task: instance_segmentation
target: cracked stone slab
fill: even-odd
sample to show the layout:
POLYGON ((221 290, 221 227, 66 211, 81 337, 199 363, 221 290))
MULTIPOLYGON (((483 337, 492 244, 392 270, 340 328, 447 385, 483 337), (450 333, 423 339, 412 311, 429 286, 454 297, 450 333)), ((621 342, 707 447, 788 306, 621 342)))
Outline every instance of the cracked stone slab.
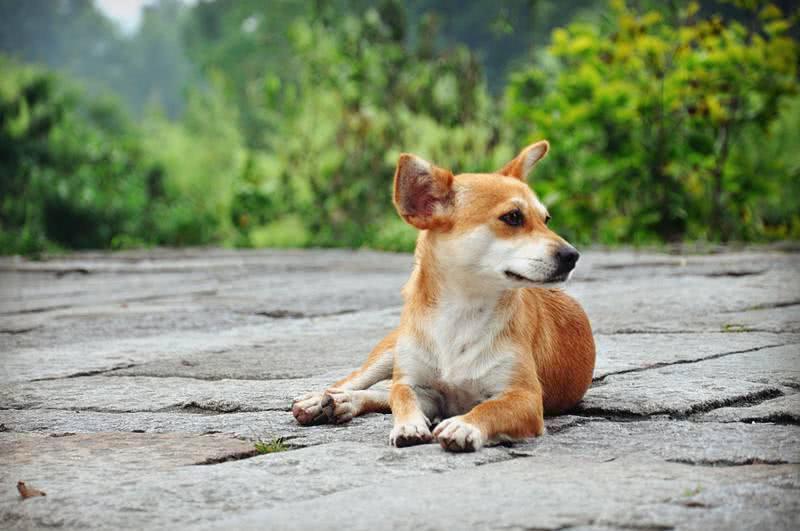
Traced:
POLYGON ((730 333, 664 334, 642 333, 644 334, 596 334, 597 359, 594 375, 595 380, 614 373, 653 368, 660 365, 682 363, 751 350, 762 350, 768 347, 795 342, 800 350, 800 334, 744 333, 730 333))
POLYGON ((178 356, 165 356, 158 360, 115 371, 116 375, 149 376, 175 376, 205 379, 218 379, 222 378, 268 380, 290 378, 306 378, 323 374, 335 375, 328 385, 345 376, 362 364, 376 344, 399 322, 400 308, 393 308, 379 311, 365 311, 346 315, 298 320, 290 326, 272 325, 269 330, 260 330, 252 334, 261 337, 262 342, 254 346, 230 346, 213 350, 205 349, 194 352, 187 351, 178 356))
POLYGON ((0 316, 15 316, 27 314, 41 314, 53 312, 57 315, 63 315, 63 310, 84 311, 94 306, 103 306, 145 301, 179 299, 206 294, 215 295, 219 286, 218 280, 202 272, 168 273, 144 278, 136 275, 111 275, 107 274, 83 276, 32 275, 28 273, 0 272, 4 281, 0 290, 0 316))
POLYGON ((103 411, 113 413, 175 411, 186 409, 211 414, 244 411, 289 411, 291 398, 302 394, 306 388, 324 389, 332 380, 332 375, 300 380, 291 379, 266 381, 246 380, 229 380, 211 381, 182 378, 132 377, 100 376, 83 377, 11 384, 0 388, 0 409, 60 409, 80 411, 103 411))
POLYGON ((171 470, 176 467, 220 459, 233 455, 251 452, 254 448, 252 442, 220 434, 197 435, 172 433, 156 434, 117 433, 41 434, 4 432, 0 434, 0 466, 6 471, 6 475, 18 470, 60 470, 60 481, 75 481, 79 486, 81 474, 101 474, 105 470, 123 474, 136 474, 144 468, 152 471, 171 470))
POLYGON ((189 299, 164 302, 144 302, 98 305, 86 310, 67 309, 45 314, 35 313, 10 316, 0 316, 0 329, 7 328, 25 330, 6 337, 4 342, 9 353, 29 349, 52 349, 61 346, 90 342, 99 339, 127 339, 168 334, 178 331, 189 332, 193 331, 218 332, 241 326, 269 324, 269 320, 259 315, 239 312, 232 309, 216 307, 203 302, 189 299))
MULTIPOLYGON (((0 407, 14 409, 49 408, 117 412, 158 411, 188 407, 215 412, 286 410, 292 398, 312 390, 325 388, 343 373, 334 373, 311 378, 261 381, 255 380, 228 380, 210 381, 175 377, 97 376, 12 384, 0 389, 0 407)), ((578 411, 617 414, 650 415, 664 413, 683 416, 744 401, 757 401, 775 397, 783 392, 780 387, 797 382, 800 369, 796 344, 737 354, 690 364, 673 365, 644 371, 610 375, 590 389, 578 411)))
POLYGON ((787 396, 783 396, 748 407, 727 407, 716 409, 697 417, 695 420, 717 422, 768 422, 787 423, 800 425, 800 393, 795 393, 787 396))
POLYGON ((30 260, 17 256, 0 258, 0 272, 33 272, 87 275, 98 273, 151 273, 205 271, 223 272, 255 270, 273 273, 283 273, 295 271, 342 270, 354 272, 389 271, 406 270, 414 260, 409 254, 361 250, 314 249, 292 250, 258 249, 190 248, 178 249, 156 248, 107 252, 74 252, 64 255, 53 255, 34 260, 30 260))
POLYGON ((167 301, 189 297, 205 300, 211 297, 219 304, 231 304, 244 308, 267 310, 280 309, 306 313, 330 313, 350 309, 378 308, 388 303, 396 306, 400 301, 399 290, 409 273, 412 262, 410 255, 370 252, 357 253, 342 251, 326 252, 312 251, 305 253, 273 253, 272 257, 261 254, 224 257, 220 260, 199 255, 183 260, 165 261, 145 260, 121 263, 113 255, 93 260, 56 260, 40 262, 21 261, 17 265, 5 267, 0 261, 0 274, 4 279, 0 291, 0 314, 39 313, 67 309, 83 311, 99 304, 121 304, 150 300, 167 301))
MULTIPOLYGON (((776 462, 797 463, 800 459, 797 443, 800 438, 800 427, 765 424, 726 424, 660 420, 618 423, 573 416, 547 418, 548 436, 513 445, 508 450, 514 455, 568 455, 596 460, 616 459, 631 455, 684 462, 730 464, 758 462, 776 462)), ((46 430, 57 433, 75 430, 100 431, 129 431, 201 433, 219 431, 251 439, 270 440, 277 437, 284 437, 295 445, 312 445, 346 441, 388 447, 387 439, 391 426, 391 415, 367 415, 345 425, 304 427, 298 426, 287 412, 241 413, 207 416, 176 414, 137 413, 124 415, 92 412, 36 411, 31 410, 16 418, 0 414, 0 419, 9 429, 46 430)))
POLYGON ((739 250, 723 247, 718 252, 708 253, 694 253, 689 249, 683 249, 670 253, 620 249, 610 250, 592 249, 581 254, 581 274, 598 280, 612 278, 622 273, 632 277, 673 276, 692 276, 740 278, 758 276, 764 273, 790 269, 798 263, 797 250, 770 249, 765 247, 739 250))
POLYGON ((633 457, 640 459, 654 459, 692 464, 730 465, 760 463, 800 464, 800 426, 788 425, 671 421, 665 418, 651 421, 625 422, 592 421, 578 424, 550 436, 515 445, 512 450, 518 455, 526 454, 538 457, 571 455, 596 461, 605 461, 633 457))
POLYGON ((800 333, 800 303, 789 306, 784 306, 749 309, 742 311, 725 314, 725 328, 732 331, 763 331, 783 333, 800 333))
MULTIPOLYGON (((289 411, 242 412, 219 414, 198 414, 185 411, 116 413, 43 409, 0 410, 0 422, 11 432, 25 432, 82 433, 105 432, 185 433, 202 434, 219 432, 238 437, 254 440, 271 440, 275 438, 284 438, 296 445, 304 446, 342 442, 360 442, 378 445, 388 445, 388 439, 392 426, 392 416, 387 414, 370 414, 356 418, 347 424, 337 425, 299 426, 289 411)), ((551 433, 557 433, 587 420, 583 417, 567 416, 545 418, 547 430, 551 433)))
MULTIPOLYGON (((90 433, 99 432, 112 432, 181 433, 194 434, 221 433, 253 440, 272 440, 276 438, 285 438, 294 444, 304 446, 337 442, 361 442, 380 445, 387 444, 392 424, 391 415, 372 414, 359 417, 344 425, 299 426, 289 411, 242 412, 219 414, 199 414, 185 411, 116 413, 43 409, 0 411, 0 421, 7 430, 14 432, 90 433)), ((561 420, 550 425, 561 426, 566 421, 561 420)))
POLYGON ((725 529, 738 528, 795 529, 800 522, 800 501, 793 491, 777 486, 787 484, 797 488, 799 471, 797 466, 698 467, 672 463, 624 460, 600 463, 567 457, 543 459, 518 459, 475 468, 452 471, 425 482, 410 478, 383 481, 378 484, 330 494, 322 498, 296 501, 234 517, 213 525, 245 529, 262 529, 265 522, 279 522, 285 529, 338 529, 369 530, 379 528, 402 529, 458 529, 481 528, 504 529, 560 529, 572 527, 650 529, 725 529))
MULTIPOLYGON (((775 254, 749 258, 762 264, 759 274, 748 276, 728 276, 736 262, 748 260, 747 255, 733 254, 708 257, 673 257, 677 260, 700 261, 704 264, 697 272, 683 271, 680 265, 664 267, 636 267, 637 260, 630 260, 624 268, 602 269, 611 264, 607 255, 587 253, 585 264, 582 258, 570 289, 583 303, 597 333, 642 332, 666 333, 671 332, 717 332, 738 329, 783 332, 782 323, 772 323, 776 316, 790 325, 798 320, 798 306, 778 307, 775 312, 756 310, 761 307, 800 300, 800 254, 775 254)), ((615 260, 625 260, 626 256, 623 252, 615 260)))
MULTIPOLYGON (((244 326, 233 324, 223 330, 171 330, 160 334, 126 338, 106 337, 47 347, 31 347, 6 351, 4 362, 0 370, 0 382, 11 383, 36 379, 64 377, 77 374, 126 368, 121 374, 157 376, 183 376, 213 379, 230 378, 261 379, 310 376, 337 369, 342 377, 353 368, 360 365, 377 342, 391 330, 391 324, 399 320, 399 308, 371 311, 329 317, 285 320, 271 319, 244 326)), ((80 338, 81 326, 72 331, 80 338)), ((92 321, 87 321, 82 327, 93 327, 92 321)))
POLYGON ((44 503, 20 503, 11 490, 0 491, 0 524, 3 528, 60 526, 70 528, 108 528, 179 527, 217 520, 225 516, 257 507, 267 507, 302 499, 316 498, 393 478, 420 477, 429 474, 437 475, 454 469, 492 463, 509 457, 502 449, 490 449, 486 452, 467 454, 449 454, 431 446, 400 450, 382 446, 340 442, 212 465, 172 467, 165 473, 143 466, 131 471, 124 465, 117 466, 111 451, 97 464, 70 461, 63 453, 42 464, 36 461, 15 464, 10 473, 48 492, 44 503), (92 511, 74 510, 85 505, 86 500, 91 500, 92 511))
POLYGON ((704 372, 717 373, 737 374, 741 379, 753 382, 778 384, 796 388, 800 388, 800 344, 792 343, 782 346, 754 351, 740 353, 727 357, 703 361, 699 364, 704 372))
MULTIPOLYGON (((19 310, 19 302, 40 299, 63 309, 25 315, 31 319, 25 323, 21 315, 3 316, 10 331, 29 330, 22 334, 0 334, 0 345, 8 354, 3 377, 14 381, 115 368, 136 363, 154 363, 152 370, 165 372, 165 355, 178 353, 170 344, 185 344, 191 353, 200 347, 190 347, 208 337, 209 351, 224 349, 216 339, 240 328, 262 338, 277 326, 291 327, 291 319, 253 321, 255 315, 321 315, 367 308, 399 307, 399 288, 406 281, 411 261, 407 255, 364 253, 320 252, 234 254, 211 251, 208 259, 201 254, 133 253, 125 257, 93 254, 55 260, 64 262, 64 270, 85 269, 91 273, 30 279, 31 271, 54 266, 28 262, 4 270, 0 300, 19 310), (158 260, 177 260, 175 267, 158 260), (86 306, 74 305, 86 298, 86 306)), ((608 274, 601 282, 576 281, 569 288, 585 305, 597 333, 620 331, 735 331, 764 328, 778 330, 798 316, 798 306, 769 307, 800 298, 797 254, 770 253, 767 257, 752 253, 696 257, 669 257, 632 253, 585 253, 587 272, 598 268, 608 274), (747 263, 767 260, 770 264, 764 275, 732 277, 722 275, 742 259, 747 263), (663 267, 646 264, 668 262, 667 270, 685 271, 686 276, 664 276, 663 267), (740 320, 736 311, 761 318, 740 320)))
MULTIPOLYGON (((690 523, 699 516, 690 503, 698 493, 714 497, 708 507, 721 507, 726 514, 740 509, 751 513, 763 497, 748 501, 748 496, 718 496, 715 490, 732 484, 750 484, 749 493, 770 491, 781 519, 759 521, 781 526, 798 503, 792 492, 769 486, 777 482, 798 484, 798 468, 784 465, 711 468, 628 458, 603 462, 582 457, 573 446, 562 445, 562 453, 520 458, 501 447, 470 454, 448 454, 434 444, 397 450, 384 445, 339 442, 208 466, 175 466, 171 452, 180 453, 182 446, 179 440, 156 451, 170 456, 167 473, 134 465, 145 452, 130 444, 131 457, 110 452, 100 452, 96 461, 68 459, 69 453, 57 452, 44 461, 33 459, 16 462, 9 472, 48 492, 47 498, 21 504, 12 493, 0 492, 0 522, 5 528, 57 525, 69 528, 100 528, 183 527, 208 524, 246 528, 258 522, 279 522, 281 527, 296 525, 298 529, 329 525, 318 519, 327 512, 331 527, 403 527, 402 512, 392 509, 391 498, 410 508, 407 524, 418 526, 421 521, 440 529, 447 522, 459 528, 487 525, 498 527, 536 522, 531 506, 556 497, 558 503, 541 508, 548 524, 556 517, 559 525, 572 525, 605 518, 608 504, 617 506, 610 523, 638 525, 657 514, 657 521, 690 523), (592 492, 590 504, 563 503, 568 495, 574 502, 576 484, 592 492), (464 512, 460 501, 454 505, 446 501, 448 496, 460 500, 466 497, 473 509, 464 512), (92 512, 72 510, 86 499, 92 500, 92 512), (247 515, 255 508, 271 508, 268 514, 247 515), (348 513, 358 517, 348 526, 344 519, 348 513), (389 520, 377 524, 387 508, 389 520), (515 503, 516 492, 526 503, 515 503), (630 508, 630 499, 637 499, 636 508, 630 508), (625 507, 628 515, 618 521, 625 507), (319 505, 320 511, 306 509, 319 505)), ((77 456, 86 451, 78 446, 77 456)))
POLYGON ((19 502, 12 488, 0 491, 0 527, 126 528, 253 524, 265 514, 286 526, 337 525, 363 521, 364 527, 641 528, 797 528, 798 456, 797 409, 800 254, 768 249, 701 256, 675 256, 659 253, 585 251, 569 291, 577 296, 592 319, 599 349, 596 383, 578 415, 547 419, 548 436, 534 441, 463 456, 447 455, 434 445, 396 451, 386 444, 392 417, 371 414, 344 426, 298 427, 287 410, 291 397, 324 387, 362 362, 372 344, 398 319, 399 289, 410 272, 412 256, 338 251, 155 250, 118 253, 82 253, 35 263, 0 256, 0 408, 0 420, 0 438, 37 437, 74 432, 81 436, 166 437, 149 451, 165 468, 130 465, 145 452, 118 442, 120 461, 98 449, 91 459, 71 459, 84 453, 41 443, 53 457, 23 462, 5 483, 23 479, 48 492, 47 498, 19 502), (208 431, 232 440, 283 437, 302 449, 210 466, 196 466, 178 460, 184 446, 208 431), (33 382, 96 371, 102 374, 33 382))
POLYGON ((695 363, 674 365, 638 372, 610 375, 591 387, 576 410, 596 415, 637 415, 642 416, 664 414, 680 417, 737 404, 757 403, 783 394, 783 386, 795 381, 799 373, 797 345, 787 345, 727 356, 695 363))

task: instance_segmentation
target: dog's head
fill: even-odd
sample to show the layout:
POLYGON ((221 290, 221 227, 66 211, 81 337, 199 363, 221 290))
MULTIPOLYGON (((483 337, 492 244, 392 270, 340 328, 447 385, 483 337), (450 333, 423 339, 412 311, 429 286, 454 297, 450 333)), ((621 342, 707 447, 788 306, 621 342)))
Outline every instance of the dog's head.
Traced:
POLYGON ((515 158, 494 174, 454 174, 413 155, 403 154, 399 159, 394 180, 394 203, 401 217, 411 225, 427 231, 426 238, 440 263, 451 274, 464 274, 472 280, 503 287, 522 287, 566 281, 580 256, 575 248, 547 227, 550 214, 524 180, 536 163, 548 153, 549 143, 541 141, 527 147, 515 158))

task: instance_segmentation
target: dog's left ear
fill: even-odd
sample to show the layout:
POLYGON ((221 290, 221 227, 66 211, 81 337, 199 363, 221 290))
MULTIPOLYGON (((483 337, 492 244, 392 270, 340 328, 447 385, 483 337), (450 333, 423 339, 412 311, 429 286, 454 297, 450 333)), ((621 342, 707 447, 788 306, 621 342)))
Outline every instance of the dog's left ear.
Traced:
POLYGON ((510 176, 525 181, 528 175, 538 161, 542 159, 549 151, 549 143, 545 139, 530 145, 521 151, 517 157, 512 160, 495 173, 503 175, 510 176))
POLYGON ((405 153, 399 158, 394 179, 394 193, 393 198, 396 209, 402 218, 411 225, 422 230, 448 227, 451 222, 450 215, 454 200, 454 194, 452 189, 454 177, 450 171, 438 167, 414 155, 405 153))

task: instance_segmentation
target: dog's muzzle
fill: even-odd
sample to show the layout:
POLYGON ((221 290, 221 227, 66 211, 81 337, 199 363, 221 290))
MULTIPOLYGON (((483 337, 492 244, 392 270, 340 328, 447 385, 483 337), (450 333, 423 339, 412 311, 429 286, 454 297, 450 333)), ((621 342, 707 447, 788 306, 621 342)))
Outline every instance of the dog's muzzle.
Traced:
POLYGON ((555 259, 557 263, 557 268, 551 277, 555 280, 564 280, 575 267, 580 255, 578 251, 573 246, 566 244, 558 248, 555 253, 555 259))

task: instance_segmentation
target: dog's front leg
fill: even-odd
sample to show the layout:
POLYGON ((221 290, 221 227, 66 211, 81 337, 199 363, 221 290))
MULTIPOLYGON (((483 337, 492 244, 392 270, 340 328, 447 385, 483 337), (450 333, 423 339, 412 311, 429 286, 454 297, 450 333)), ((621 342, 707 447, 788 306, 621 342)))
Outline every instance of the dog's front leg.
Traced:
POLYGON ((466 414, 447 419, 436 426, 433 435, 445 450, 459 452, 478 450, 485 444, 502 440, 515 440, 542 435, 544 431, 543 404, 541 390, 518 388, 506 390, 497 397, 479 404, 466 414))
POLYGON ((393 446, 402 447, 428 443, 432 441, 433 437, 430 430, 430 422, 429 418, 435 414, 435 405, 432 399, 423 393, 419 393, 408 383, 394 382, 391 389, 389 400, 394 420, 394 425, 390 435, 390 442, 393 446))

